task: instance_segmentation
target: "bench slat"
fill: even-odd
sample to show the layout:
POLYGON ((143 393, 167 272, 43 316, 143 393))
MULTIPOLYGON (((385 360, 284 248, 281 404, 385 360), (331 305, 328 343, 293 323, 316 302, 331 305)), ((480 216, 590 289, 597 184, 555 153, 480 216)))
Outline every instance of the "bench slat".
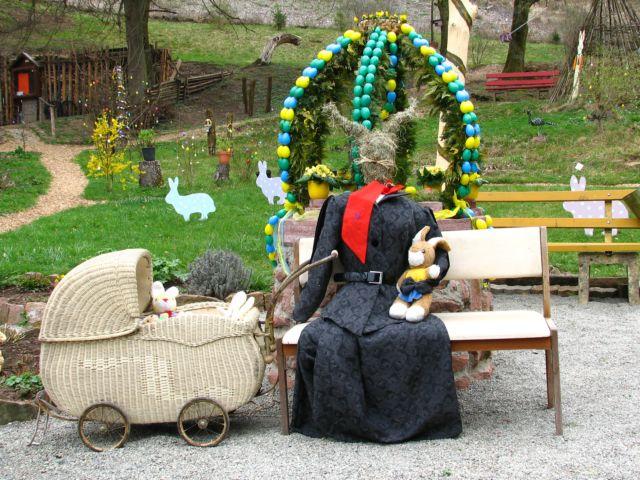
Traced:
POLYGON ((497 218, 493 217, 493 226, 501 228, 510 227, 521 227, 544 226, 550 228, 606 228, 610 229, 614 228, 618 229, 631 228, 640 228, 640 219, 631 218, 627 219, 586 218, 535 218, 513 217, 497 218))
POLYGON ((486 82, 485 86, 489 89, 499 87, 499 88, 510 87, 525 87, 529 86, 533 87, 544 86, 551 86, 555 85, 556 81, 551 79, 538 79, 534 80, 498 80, 486 82))
POLYGON ((479 192, 476 202, 541 202, 603 200, 623 200, 628 196, 635 194, 636 190, 632 189, 617 189, 615 190, 600 190, 578 191, 552 191, 504 192, 479 192))
POLYGON ((487 79, 492 78, 522 78, 545 77, 557 77, 561 74, 559 70, 553 70, 551 71, 542 71, 520 72, 498 73, 487 73, 486 76, 487 79))
POLYGON ((574 243, 561 242, 557 243, 549 243, 548 248, 550 252, 582 252, 591 253, 614 252, 640 252, 640 243, 627 242, 613 243, 574 243))
POLYGON ((530 85, 521 85, 499 86, 487 86, 486 91, 489 92, 498 92, 518 90, 531 90, 535 89, 540 90, 548 90, 554 87, 555 85, 553 82, 548 84, 530 85))

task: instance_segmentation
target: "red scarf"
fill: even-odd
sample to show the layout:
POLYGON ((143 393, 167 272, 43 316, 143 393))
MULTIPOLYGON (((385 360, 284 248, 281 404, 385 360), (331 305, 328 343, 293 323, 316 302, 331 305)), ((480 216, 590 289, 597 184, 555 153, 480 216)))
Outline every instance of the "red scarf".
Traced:
POLYGON ((379 196, 394 193, 405 188, 401 185, 394 186, 390 183, 384 185, 377 181, 373 181, 361 189, 350 194, 348 200, 343 218, 342 230, 341 234, 344 242, 354 253, 359 260, 364 264, 366 259, 370 223, 373 207, 379 196))

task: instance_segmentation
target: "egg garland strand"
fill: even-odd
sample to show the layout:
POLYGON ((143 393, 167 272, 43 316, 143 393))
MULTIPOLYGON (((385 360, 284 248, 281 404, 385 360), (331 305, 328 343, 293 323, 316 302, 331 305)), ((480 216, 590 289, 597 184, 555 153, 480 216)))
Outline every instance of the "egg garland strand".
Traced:
MULTIPOLYGON (((374 127, 375 116, 371 110, 375 89, 374 84, 383 54, 387 49, 390 68, 396 68, 400 60, 400 40, 404 35, 446 86, 450 94, 455 98, 461 117, 465 139, 452 163, 459 173, 458 184, 454 186, 453 203, 459 206, 463 216, 474 217, 474 213, 461 199, 470 198, 481 183, 480 153, 481 131, 474 105, 466 88, 452 64, 423 38, 407 21, 405 15, 391 15, 387 12, 377 12, 371 15, 363 15, 361 26, 366 22, 400 21, 399 28, 387 29, 376 24, 367 38, 354 78, 352 119, 370 130, 374 127)), ((276 260, 278 252, 274 235, 277 231, 280 220, 295 210, 300 211, 304 208, 291 190, 294 179, 290 175, 291 144, 295 140, 290 133, 299 99, 304 96, 305 90, 335 56, 343 53, 352 42, 360 41, 367 27, 357 30, 347 29, 343 35, 320 51, 296 80, 284 101, 280 116, 277 153, 283 192, 287 194, 284 207, 269 218, 264 230, 267 257, 275 268, 278 264, 276 260)), ((385 83, 386 101, 376 117, 384 121, 396 110, 395 103, 398 97, 397 90, 400 86, 394 78, 389 78, 385 83)), ((358 157, 357 147, 352 152, 354 178, 358 186, 362 186, 363 178, 356 161, 358 157)), ((476 218, 473 222, 474 228, 491 228, 491 218, 487 215, 484 220, 476 218)), ((361 21, 355 17, 356 24, 361 21)))

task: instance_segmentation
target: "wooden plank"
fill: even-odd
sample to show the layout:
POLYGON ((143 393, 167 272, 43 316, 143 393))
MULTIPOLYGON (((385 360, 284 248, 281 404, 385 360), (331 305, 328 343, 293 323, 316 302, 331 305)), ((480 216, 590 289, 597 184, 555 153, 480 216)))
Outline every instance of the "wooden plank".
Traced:
POLYGON ((513 339, 483 340, 477 340, 451 341, 451 351, 484 351, 507 350, 536 349, 541 350, 550 349, 550 337, 547 338, 513 339))
POLYGON ((627 242, 613 243, 577 243, 560 242, 556 243, 549 243, 548 248, 550 252, 587 252, 591 253, 610 252, 640 252, 640 243, 627 242))
POLYGON ((635 218, 640 218, 640 188, 632 191, 629 195, 624 198, 624 201, 629 210, 637 217, 635 218))
MULTIPOLYGON (((608 220, 612 219, 612 202, 611 200, 607 200, 606 202, 605 200, 605 219, 608 220)), ((604 232, 605 236, 605 242, 608 243, 612 243, 613 241, 613 237, 611 228, 605 228, 604 232)))
POLYGON ((478 193, 477 202, 543 202, 574 201, 615 200, 624 200, 629 196, 637 192, 632 189, 616 189, 614 190, 565 191, 544 191, 508 192, 486 191, 478 193))
POLYGON ((505 78, 522 78, 545 77, 556 77, 560 75, 560 70, 553 70, 551 71, 545 71, 523 72, 497 73, 487 73, 486 76, 487 79, 492 78, 500 79, 505 78))
POLYGON ((542 226, 550 228, 596 228, 609 229, 640 228, 640 219, 633 218, 627 219, 589 218, 540 218, 518 217, 509 217, 499 218, 493 217, 493 226, 498 228, 517 227, 531 227, 542 226))
POLYGON ((516 87, 539 86, 551 86, 555 85, 555 81, 551 79, 539 79, 535 80, 498 80, 487 82, 485 85, 486 88, 505 87, 516 87))

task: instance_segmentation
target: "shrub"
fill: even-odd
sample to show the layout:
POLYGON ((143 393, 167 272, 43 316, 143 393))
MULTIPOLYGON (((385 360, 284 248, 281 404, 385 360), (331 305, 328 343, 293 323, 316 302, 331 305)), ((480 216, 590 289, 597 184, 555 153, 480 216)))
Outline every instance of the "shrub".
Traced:
POLYGON ((211 296, 223 300, 229 295, 238 291, 248 289, 250 284, 251 270, 245 267, 240 257, 233 252, 220 250, 207 250, 203 255, 195 259, 189 266, 189 272, 186 283, 188 291, 193 294, 211 296))
POLYGON ((174 283, 183 281, 185 276, 180 259, 158 256, 153 258, 153 276, 155 281, 159 281, 163 283, 174 283))
POLYGON ((149 148, 154 146, 155 142, 156 135, 154 131, 150 129, 144 129, 139 132, 138 137, 138 142, 143 146, 141 147, 149 148))
POLYGON ((43 389, 43 386, 39 375, 30 372, 26 372, 19 375, 12 375, 4 378, 0 378, 0 384, 12 389, 18 391, 22 398, 31 394, 33 394, 43 389))
POLYGON ((277 4, 273 12, 273 22, 276 30, 281 31, 286 27, 287 17, 285 13, 281 9, 280 5, 277 4))
POLYGON ((560 44, 562 39, 561 36, 557 30, 555 30, 551 35, 550 37, 551 43, 556 44, 560 44))

